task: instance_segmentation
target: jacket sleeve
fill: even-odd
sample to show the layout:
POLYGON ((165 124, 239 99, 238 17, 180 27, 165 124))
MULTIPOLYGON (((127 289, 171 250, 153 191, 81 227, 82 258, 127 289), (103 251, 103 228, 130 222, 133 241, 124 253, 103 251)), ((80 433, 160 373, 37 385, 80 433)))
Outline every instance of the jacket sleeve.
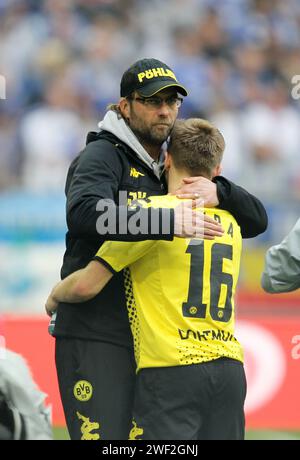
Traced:
POLYGON ((117 205, 123 171, 123 166, 114 145, 105 139, 89 143, 80 156, 72 178, 68 183, 66 192, 67 198, 67 223, 70 234, 76 238, 93 238, 105 240, 126 241, 140 241, 150 239, 156 240, 160 239, 167 240, 172 240, 174 235, 174 210, 160 208, 152 209, 148 208, 129 210, 127 204, 117 205), (148 224, 142 226, 142 231, 137 233, 132 231, 132 223, 137 218, 148 224), (164 224, 168 218, 170 223, 168 234, 164 224), (153 220, 158 223, 153 230, 151 224, 153 220), (106 225, 102 225, 107 220, 106 225))
POLYGON ((241 229, 242 238, 252 238, 262 233, 267 229, 268 221, 266 210, 260 201, 255 197, 241 187, 221 176, 217 176, 213 180, 217 185, 217 193, 219 201, 219 205, 220 209, 229 211, 236 219, 241 229))
POLYGON ((267 252, 265 258, 265 266, 261 281, 261 285, 266 292, 273 293, 289 292, 300 288, 300 218, 294 227, 279 245, 272 246, 267 252))

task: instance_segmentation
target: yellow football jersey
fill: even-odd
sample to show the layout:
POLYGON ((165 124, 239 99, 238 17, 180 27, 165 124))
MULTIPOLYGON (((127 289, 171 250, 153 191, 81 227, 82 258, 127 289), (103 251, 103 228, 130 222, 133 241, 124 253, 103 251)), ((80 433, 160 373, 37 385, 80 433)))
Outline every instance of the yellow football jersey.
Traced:
MULTIPOLYGON (((243 361, 242 347, 234 336, 234 295, 238 278, 242 243, 240 229, 236 221, 230 213, 216 208, 205 208, 205 213, 222 223, 224 236, 211 240, 175 238, 171 241, 145 241, 132 243, 122 242, 105 242, 97 253, 96 258, 103 260, 116 272, 125 268, 125 286, 129 318, 134 339, 135 355, 138 368, 185 365, 210 361, 223 356, 243 361)), ((171 208, 177 206, 180 200, 170 195, 150 197, 146 206, 171 208)))

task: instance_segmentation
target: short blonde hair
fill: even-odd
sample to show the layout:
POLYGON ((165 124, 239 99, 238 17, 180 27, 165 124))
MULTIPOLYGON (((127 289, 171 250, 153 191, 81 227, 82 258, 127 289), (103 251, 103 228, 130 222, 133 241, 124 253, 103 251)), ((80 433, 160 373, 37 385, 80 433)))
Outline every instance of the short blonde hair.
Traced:
POLYGON ((221 163, 225 146, 225 141, 221 132, 208 121, 203 119, 193 118, 183 120, 177 120, 172 131, 169 147, 169 152, 176 168, 186 170, 192 175, 201 175, 210 178, 215 167, 221 163))

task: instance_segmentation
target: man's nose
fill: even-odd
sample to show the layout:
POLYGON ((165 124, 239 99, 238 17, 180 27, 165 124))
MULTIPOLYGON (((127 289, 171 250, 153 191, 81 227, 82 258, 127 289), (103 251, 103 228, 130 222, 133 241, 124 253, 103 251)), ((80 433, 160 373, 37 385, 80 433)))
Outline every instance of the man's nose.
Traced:
POLYGON ((170 113, 170 108, 166 101, 162 101, 159 108, 158 107, 158 111, 159 115, 168 116, 170 113))

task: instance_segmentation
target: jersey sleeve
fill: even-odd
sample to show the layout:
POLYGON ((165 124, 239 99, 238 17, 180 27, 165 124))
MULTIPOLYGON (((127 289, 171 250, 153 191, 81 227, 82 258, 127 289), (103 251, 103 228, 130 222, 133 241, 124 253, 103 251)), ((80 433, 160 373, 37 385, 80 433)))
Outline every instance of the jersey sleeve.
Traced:
POLYGON ((99 250, 93 260, 97 260, 102 263, 113 273, 119 272, 126 267, 132 264, 136 261, 141 258, 149 251, 159 242, 151 240, 142 241, 133 243, 127 242, 116 242, 108 241, 103 244, 99 250))
POLYGON ((265 209, 262 203, 254 196, 241 187, 221 176, 216 176, 213 180, 217 185, 217 193, 219 201, 219 208, 230 212, 236 219, 241 229, 242 238, 253 238, 264 232, 267 228, 268 224, 268 217, 265 209))
POLYGON ((282 242, 278 245, 273 246, 267 251, 265 259, 265 267, 262 275, 261 282, 263 288, 266 292, 273 293, 289 292, 300 288, 300 218, 294 227, 282 242))

